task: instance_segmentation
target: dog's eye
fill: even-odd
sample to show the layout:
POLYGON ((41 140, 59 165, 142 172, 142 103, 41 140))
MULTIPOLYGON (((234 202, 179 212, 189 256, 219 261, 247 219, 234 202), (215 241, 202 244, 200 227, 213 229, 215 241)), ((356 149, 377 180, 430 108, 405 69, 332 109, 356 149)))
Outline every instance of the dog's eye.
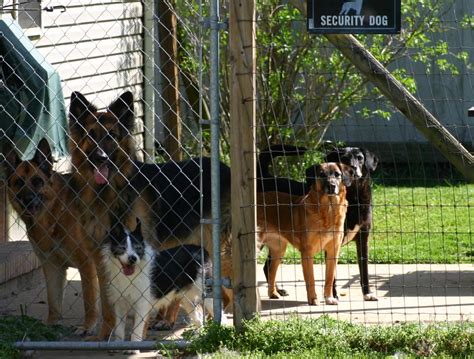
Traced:
POLYGON ((126 252, 126 246, 122 245, 118 245, 113 248, 113 252, 114 254, 118 254, 118 255, 122 254, 126 252))
POLYGON ((118 138, 118 134, 114 132, 110 131, 112 132, 108 132, 109 137, 110 137, 115 140, 118 138))
POLYGON ((15 187, 22 188, 24 185, 25 187, 25 181, 21 178, 17 178, 14 182, 13 184, 15 187))
POLYGON ((91 139, 95 141, 97 137, 96 131, 93 129, 91 129, 88 134, 91 139))
POLYGON ((336 179, 337 177, 338 179, 341 175, 341 173, 337 172, 335 174, 336 179))
POLYGON ((360 154, 358 156, 357 154, 357 159, 360 161, 364 160, 364 156, 360 154))
POLYGON ((36 188, 40 188, 44 183, 43 179, 39 177, 34 177, 31 181, 32 185, 36 188))

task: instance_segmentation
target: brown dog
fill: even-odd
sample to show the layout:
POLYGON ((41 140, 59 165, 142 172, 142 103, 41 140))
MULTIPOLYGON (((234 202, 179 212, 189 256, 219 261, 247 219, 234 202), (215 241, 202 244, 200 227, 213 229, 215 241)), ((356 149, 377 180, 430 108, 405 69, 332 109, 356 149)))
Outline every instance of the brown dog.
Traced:
POLYGON ((325 302, 332 305, 337 304, 337 299, 332 296, 332 286, 335 278, 337 262, 344 232, 344 222, 347 210, 346 189, 351 183, 353 171, 349 166, 333 163, 325 163, 315 166, 312 170, 315 181, 312 185, 308 194, 303 196, 292 196, 286 193, 278 192, 257 193, 257 200, 258 206, 257 213, 259 244, 268 246, 272 261, 269 268, 268 293, 270 298, 278 298, 276 283, 277 270, 289 242, 301 252, 301 258, 306 286, 308 303, 312 305, 317 305, 317 297, 315 289, 313 258, 315 254, 324 250, 326 254, 326 275, 324 291, 325 302))
POLYGON ((96 268, 90 256, 89 243, 86 239, 86 234, 78 219, 80 215, 74 206, 70 206, 75 196, 69 185, 69 176, 52 173, 52 163, 51 152, 48 142, 42 139, 32 160, 26 161, 21 161, 11 144, 6 144, 3 149, 4 160, 3 165, 7 178, 9 201, 25 223, 28 237, 37 256, 41 261, 47 289, 48 309, 48 324, 56 324, 61 317, 64 287, 66 282, 66 268, 71 267, 78 268, 81 278, 85 316, 83 326, 78 328, 76 334, 83 334, 90 333, 95 327, 98 317, 96 305, 98 288, 96 274, 96 268))

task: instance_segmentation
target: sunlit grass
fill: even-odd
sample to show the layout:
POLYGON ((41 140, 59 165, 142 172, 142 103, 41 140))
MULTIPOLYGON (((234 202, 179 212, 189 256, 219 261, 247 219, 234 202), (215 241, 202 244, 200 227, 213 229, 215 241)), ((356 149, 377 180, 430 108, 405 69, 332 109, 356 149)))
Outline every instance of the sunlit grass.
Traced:
MULTIPOLYGON (((370 241, 369 259, 371 263, 473 263, 474 253, 474 184, 465 185, 426 187, 399 187, 375 186, 373 193, 373 229, 370 241)), ((355 243, 350 243, 342 249, 339 263, 356 263, 356 252, 355 243)), ((300 254, 294 248, 289 247, 284 260, 290 263, 299 262, 300 254)), ((322 254, 316 256, 315 261, 322 262, 322 254)), ((267 256, 264 251, 260 257, 267 256)))

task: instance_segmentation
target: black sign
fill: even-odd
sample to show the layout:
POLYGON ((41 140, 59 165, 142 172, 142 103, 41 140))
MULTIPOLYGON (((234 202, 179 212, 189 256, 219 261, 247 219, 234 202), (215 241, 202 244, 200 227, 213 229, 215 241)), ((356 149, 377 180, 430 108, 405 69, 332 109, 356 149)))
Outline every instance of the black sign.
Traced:
POLYGON ((396 33, 400 32, 401 22, 401 0, 308 0, 308 22, 307 20, 308 31, 312 33, 396 33))

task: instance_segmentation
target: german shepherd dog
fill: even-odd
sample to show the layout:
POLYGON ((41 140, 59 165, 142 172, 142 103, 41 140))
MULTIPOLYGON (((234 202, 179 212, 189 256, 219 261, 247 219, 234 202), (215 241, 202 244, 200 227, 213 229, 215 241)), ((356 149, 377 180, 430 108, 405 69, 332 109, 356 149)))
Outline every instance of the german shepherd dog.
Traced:
POLYGON ((78 268, 81 278, 85 317, 83 325, 77 329, 76 334, 86 334, 91 332, 94 328, 98 319, 98 313, 96 304, 98 289, 95 265, 90 256, 89 241, 86 240, 87 235, 78 219, 81 214, 70 204, 75 195, 70 188, 70 176, 52 172, 52 161, 51 152, 47 139, 42 139, 39 144, 33 158, 28 161, 21 161, 13 147, 8 143, 3 147, 3 155, 5 159, 3 165, 7 178, 9 201, 25 223, 28 237, 37 256, 41 261, 46 283, 48 307, 48 324, 56 324, 61 317, 64 287, 66 283, 66 268, 71 267, 78 268))
MULTIPOLYGON (((352 186, 347 189, 348 208, 345 225, 344 245, 355 239, 356 243, 361 285, 365 301, 376 301, 377 297, 370 290, 368 277, 368 242, 372 221, 371 174, 377 167, 379 159, 369 150, 356 147, 336 147, 325 155, 325 162, 339 162, 352 167, 355 172, 355 179, 352 186)), ((258 158, 260 174, 257 179, 259 191, 279 191, 299 195, 307 194, 311 181, 309 177, 305 183, 292 180, 287 178, 275 177, 269 173, 268 168, 276 156, 303 155, 307 148, 286 145, 274 145, 262 151, 258 158)), ((272 259, 270 255, 266 260, 264 270, 267 275, 272 259)), ((278 289, 279 294, 283 296, 289 295, 284 289, 278 289)), ((333 296, 337 298, 336 282, 334 282, 333 291, 333 296)))
MULTIPOLYGON (((137 216, 141 223, 144 238, 159 251, 183 243, 201 243, 201 218, 209 216, 211 209, 210 159, 203 157, 180 162, 169 162, 161 164, 146 164, 136 160, 132 132, 135 122, 133 107, 134 103, 132 92, 125 92, 104 111, 100 111, 81 94, 72 92, 69 115, 71 141, 70 149, 75 172, 73 176, 79 197, 78 202, 82 207, 90 236, 96 243, 95 259, 101 291, 106 290, 107 278, 105 271, 100 270, 102 264, 100 252, 101 245, 109 230, 112 222, 119 221, 134 231, 137 216)), ((230 252, 230 169, 222 163, 220 167, 221 181, 222 227, 222 275, 230 275, 232 269, 230 252)), ((115 325, 115 318, 110 302, 106 301, 102 302, 104 319, 99 335, 99 339, 106 339, 115 325)), ((208 252, 212 253, 211 229, 210 225, 204 225, 204 246, 208 252)))
POLYGON ((193 324, 198 327, 202 326, 204 318, 203 309, 213 317, 213 298, 204 298, 204 292, 206 280, 212 277, 212 267, 209 256, 206 250, 199 246, 193 245, 182 245, 158 252, 152 249, 144 240, 141 233, 140 222, 132 233, 120 223, 115 223, 112 228, 102 249, 103 258, 110 278, 110 283, 107 295, 114 304, 115 313, 117 322, 114 332, 116 340, 125 340, 125 329, 128 313, 133 312, 134 318, 131 341, 142 341, 146 336, 149 316, 152 310, 167 307, 170 302, 178 300, 191 319, 193 324))
POLYGON ((308 194, 301 196, 294 196, 281 192, 265 192, 257 194, 257 216, 259 244, 268 246, 271 258, 268 274, 268 294, 271 299, 279 298, 275 281, 278 267, 285 252, 288 242, 301 252, 302 267, 307 291, 308 305, 318 305, 315 288, 313 258, 315 254, 324 250, 326 254, 326 276, 324 290, 325 304, 334 305, 339 303, 332 295, 332 289, 336 271, 337 262, 344 232, 344 223, 347 211, 346 186, 351 186, 353 171, 349 166, 335 163, 324 163, 308 169, 307 176, 314 179, 308 194))

